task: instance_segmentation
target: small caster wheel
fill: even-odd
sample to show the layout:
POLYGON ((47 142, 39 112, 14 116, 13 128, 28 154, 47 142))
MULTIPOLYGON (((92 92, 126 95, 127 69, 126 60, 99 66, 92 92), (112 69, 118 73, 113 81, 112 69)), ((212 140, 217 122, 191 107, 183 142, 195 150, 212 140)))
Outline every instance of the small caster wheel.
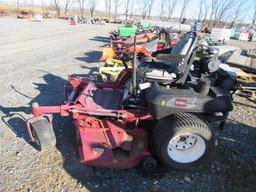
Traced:
POLYGON ((41 151, 54 146, 56 145, 56 139, 53 128, 47 119, 43 118, 32 123, 31 126, 31 130, 33 137, 34 135, 35 143, 35 148, 40 151, 41 151))
POLYGON ((144 170, 144 171, 148 172, 152 172, 156 170, 157 166, 157 162, 155 158, 151 157, 145 157, 142 162, 142 166, 144 170))
POLYGON ((65 100, 68 100, 68 98, 71 93, 73 89, 73 86, 69 83, 68 82, 65 86, 65 100))

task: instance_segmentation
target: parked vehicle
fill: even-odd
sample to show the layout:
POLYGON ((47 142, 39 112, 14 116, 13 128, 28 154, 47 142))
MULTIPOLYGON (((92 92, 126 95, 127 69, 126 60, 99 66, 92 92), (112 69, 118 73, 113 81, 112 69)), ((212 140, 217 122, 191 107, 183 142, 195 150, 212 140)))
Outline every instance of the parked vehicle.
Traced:
POLYGON ((32 17, 32 12, 28 11, 21 11, 17 16, 17 18, 22 19, 31 19, 32 17))
POLYGON ((34 21, 38 22, 42 22, 43 20, 43 15, 37 14, 34 16, 34 21))
POLYGON ((214 28, 211 30, 210 39, 213 44, 227 44, 227 43, 229 40, 231 36, 231 29, 219 28, 214 28))
POLYGON ((111 40, 126 39, 135 35, 137 31, 137 26, 135 25, 126 25, 118 27, 118 31, 111 31, 110 34, 110 38, 111 40))

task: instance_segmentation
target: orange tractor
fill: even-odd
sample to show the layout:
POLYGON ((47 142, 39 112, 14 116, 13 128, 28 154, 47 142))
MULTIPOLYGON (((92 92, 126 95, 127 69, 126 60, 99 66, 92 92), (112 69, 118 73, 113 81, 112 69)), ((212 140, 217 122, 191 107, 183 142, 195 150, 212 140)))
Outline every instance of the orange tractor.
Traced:
MULTIPOLYGON (((172 47, 174 47, 176 43, 175 39, 171 40, 169 31, 164 29, 157 33, 150 32, 146 33, 138 34, 136 36, 137 41, 136 46, 136 51, 138 56, 148 56, 157 51, 169 50, 170 51, 172 47)), ((108 46, 103 48, 102 51, 103 52, 100 61, 105 61, 109 58, 111 58, 123 60, 129 59, 132 54, 134 51, 134 47, 133 43, 134 41, 134 37, 131 37, 127 39, 120 39, 111 41, 111 42, 108 46)))

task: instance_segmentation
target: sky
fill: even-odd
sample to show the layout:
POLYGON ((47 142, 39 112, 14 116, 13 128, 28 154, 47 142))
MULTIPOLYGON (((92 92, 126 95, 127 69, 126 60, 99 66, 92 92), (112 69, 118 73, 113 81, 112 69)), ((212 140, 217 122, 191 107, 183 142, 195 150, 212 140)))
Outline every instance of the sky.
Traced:
MULTIPOLYGON (((254 1, 256 1, 256 0, 244 0, 245 4, 243 7, 243 12, 241 13, 244 18, 245 23, 246 22, 250 22, 252 18, 254 10, 254 1)), ((196 19, 198 14, 200 0, 191 0, 188 7, 186 11, 186 18, 196 19)), ((161 0, 155 0, 154 5, 154 7, 152 11, 152 15, 157 16, 159 16, 160 10, 160 6, 161 0)), ((105 11, 105 0, 96 0, 97 2, 97 10, 101 11, 105 11)), ((182 0, 179 0, 179 2, 173 14, 173 17, 179 17, 181 9, 182 0)), ((0 2, 15 3, 16 3, 17 0, 0 0, 0 2)), ((134 13, 136 14, 140 14, 140 9, 138 6, 135 6, 134 13)), ((41 5, 42 0, 34 0, 34 4, 41 5)), ((28 5, 31 1, 32 0, 18 0, 22 3, 28 3, 28 5)), ((124 9, 122 5, 119 9, 119 14, 124 13, 124 9)), ((136 5, 139 5, 140 0, 132 0, 134 1, 136 5)), ((54 0, 45 0, 43 1, 49 4, 54 0)), ((230 11, 233 16, 236 9, 234 9, 230 11)), ((210 4, 210 0, 206 0, 209 2, 210 4)))

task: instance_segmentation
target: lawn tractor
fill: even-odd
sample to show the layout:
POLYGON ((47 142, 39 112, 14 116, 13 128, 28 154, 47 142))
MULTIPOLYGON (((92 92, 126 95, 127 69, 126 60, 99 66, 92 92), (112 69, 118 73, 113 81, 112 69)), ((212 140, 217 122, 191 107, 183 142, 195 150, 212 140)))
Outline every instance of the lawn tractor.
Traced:
MULTIPOLYGON (((131 58, 134 51, 134 47, 133 43, 134 41, 134 37, 131 37, 125 40, 121 39, 117 40, 111 42, 110 46, 102 48, 102 55, 100 59, 98 60, 102 61, 106 61, 106 59, 110 58, 121 59, 121 61, 124 57, 125 53, 125 57, 129 57, 131 58)), ((144 34, 140 34, 136 35, 137 42, 136 44, 136 48, 137 54, 144 55, 150 54, 151 52, 156 51, 157 48, 158 36, 153 33, 142 33, 144 34)))
POLYGON ((100 78, 104 81, 108 80, 115 81, 120 73, 120 72, 126 68, 130 68, 131 66, 132 55, 134 51, 134 46, 135 48, 136 47, 136 54, 143 56, 149 55, 153 52, 157 51, 157 47, 158 37, 154 35, 156 34, 151 33, 148 33, 144 34, 136 35, 136 40, 138 37, 138 40, 136 44, 136 46, 133 44, 134 38, 130 38, 124 42, 118 42, 120 41, 114 43, 118 43, 113 47, 103 48, 103 53, 101 59, 100 57, 100 61, 105 61, 105 65, 103 67, 99 67, 99 72, 98 74, 100 78))
MULTIPOLYGON (((172 39, 170 35, 170 31, 168 29, 162 28, 156 33, 154 32, 140 33, 136 33, 137 42, 136 44, 136 48, 137 54, 141 56, 145 55, 149 55, 153 52, 159 51, 163 51, 168 52, 171 48, 175 46, 177 39, 172 39)), ((121 59, 122 60, 125 54, 131 58, 134 51, 134 48, 133 44, 134 40, 134 36, 127 39, 123 39, 113 40, 107 46, 102 48, 102 55, 100 59, 98 60, 102 61, 106 61, 107 58, 121 59)))
POLYGON ((111 58, 108 58, 105 63, 105 66, 99 67, 98 76, 100 80, 105 81, 116 81, 120 73, 127 68, 132 68, 131 61, 123 61, 111 58))
POLYGON ((110 39, 111 41, 116 40, 120 40, 120 39, 124 40, 134 36, 135 34, 151 32, 151 24, 147 22, 140 24, 137 25, 133 24, 127 24, 123 26, 118 27, 118 30, 116 31, 111 31, 110 34, 110 39))
MULTIPOLYGON (((115 44, 111 47, 103 48, 103 54, 100 61, 105 61, 105 66, 99 67, 99 71, 98 75, 101 80, 105 81, 109 80, 114 81, 116 80, 120 72, 126 68, 131 67, 132 53, 133 55, 134 49, 133 42, 135 38, 130 38, 124 42, 119 40, 112 42, 117 44, 115 44)), ((140 59, 143 59, 148 56, 150 58, 160 53, 170 53, 171 48, 174 47, 176 43, 176 39, 171 39, 169 30, 162 28, 158 28, 158 36, 153 33, 148 33, 137 35, 136 36, 137 41, 136 46, 136 52, 140 59), (172 43, 166 43, 170 41, 172 43)))
POLYGON ((126 39, 135 35, 137 31, 138 27, 135 25, 126 25, 118 27, 118 31, 111 31, 110 34, 110 40, 126 39))
MULTIPOLYGON (((217 141, 210 123, 214 121, 223 124, 227 118, 228 112, 232 110, 232 104, 231 93, 235 84, 233 79, 224 71, 220 69, 216 50, 208 48, 209 54, 195 63, 193 58, 200 47, 196 33, 190 31, 182 38, 172 50, 170 54, 159 54, 156 61, 139 64, 136 58, 136 45, 133 56, 132 68, 128 68, 122 71, 115 82, 90 82, 81 76, 71 75, 65 89, 65 103, 60 106, 39 106, 38 102, 32 105, 33 117, 27 121, 28 132, 31 140, 35 142, 40 150, 53 146, 56 142, 51 122, 51 114, 57 113, 63 116, 72 116, 76 128, 78 148, 81 162, 87 165, 125 169, 137 166, 141 163, 145 169, 152 170, 158 165, 179 169, 189 169, 200 168, 209 163, 214 157, 217 141)), ((136 44, 136 37, 133 42, 136 44)))
POLYGON ((144 33, 147 32, 152 32, 152 26, 150 22, 141 22, 143 23, 139 23, 137 26, 138 28, 138 32, 144 33))

